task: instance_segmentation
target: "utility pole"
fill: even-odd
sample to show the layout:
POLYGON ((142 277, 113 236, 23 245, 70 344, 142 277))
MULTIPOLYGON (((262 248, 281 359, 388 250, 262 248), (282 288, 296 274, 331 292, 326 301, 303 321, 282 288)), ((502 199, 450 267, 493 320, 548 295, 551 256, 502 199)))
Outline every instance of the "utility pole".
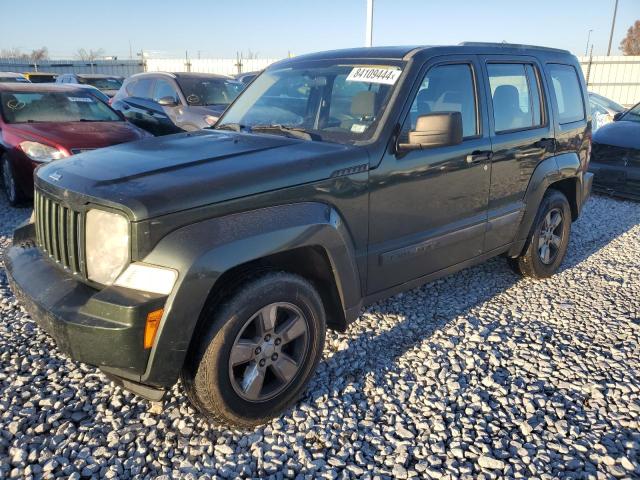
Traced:
POLYGON ((608 46, 607 55, 608 57, 611 53, 611 50, 612 42, 615 26, 617 12, 618 4, 618 0, 615 0, 614 12, 613 15, 611 28, 609 42, 608 46))
POLYGON ((133 59, 132 52, 132 45, 130 39, 129 42, 129 59, 131 60, 133 59))
POLYGON ((588 37, 586 46, 585 51, 585 56, 589 55, 588 54, 588 52, 589 46, 591 33, 593 32, 593 29, 590 29, 588 32, 588 37))
POLYGON ((366 34, 365 47, 372 47, 373 33, 373 20, 374 0, 367 0, 367 6, 366 29, 366 34))

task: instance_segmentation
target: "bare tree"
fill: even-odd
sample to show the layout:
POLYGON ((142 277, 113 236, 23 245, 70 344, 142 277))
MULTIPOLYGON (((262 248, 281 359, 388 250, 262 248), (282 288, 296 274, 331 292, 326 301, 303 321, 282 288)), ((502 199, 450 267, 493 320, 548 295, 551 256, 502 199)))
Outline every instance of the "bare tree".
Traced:
POLYGON ((6 58, 17 59, 27 59, 28 55, 22 52, 21 49, 13 47, 14 48, 4 48, 0 50, 0 57, 6 58))
POLYGON ((640 20, 636 20, 634 24, 628 29, 626 37, 621 41, 620 46, 620 50, 626 55, 640 55, 640 20))
POLYGON ((48 48, 43 46, 39 49, 34 49, 29 56, 30 60, 35 63, 45 60, 48 60, 49 58, 48 48))
POLYGON ((76 57, 83 61, 92 62, 98 59, 105 54, 102 48, 96 50, 92 49, 88 50, 81 48, 76 53, 76 57))

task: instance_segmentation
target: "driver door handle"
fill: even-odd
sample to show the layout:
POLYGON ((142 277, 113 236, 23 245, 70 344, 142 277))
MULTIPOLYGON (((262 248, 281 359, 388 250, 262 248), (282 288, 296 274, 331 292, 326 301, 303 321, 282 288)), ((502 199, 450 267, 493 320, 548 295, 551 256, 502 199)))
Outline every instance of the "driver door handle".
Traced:
POLYGON ((468 164, 475 164, 490 160, 492 157, 492 151, 475 151, 465 157, 468 164))

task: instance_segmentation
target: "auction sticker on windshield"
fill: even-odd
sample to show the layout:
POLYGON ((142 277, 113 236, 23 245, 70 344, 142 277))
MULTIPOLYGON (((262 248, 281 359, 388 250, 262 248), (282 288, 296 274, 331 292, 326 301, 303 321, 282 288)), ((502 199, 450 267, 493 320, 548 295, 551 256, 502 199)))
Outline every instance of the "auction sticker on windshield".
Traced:
POLYGON ((401 73, 401 69, 389 66, 363 66, 353 68, 346 79, 346 81, 384 84, 391 85, 395 84, 401 73))

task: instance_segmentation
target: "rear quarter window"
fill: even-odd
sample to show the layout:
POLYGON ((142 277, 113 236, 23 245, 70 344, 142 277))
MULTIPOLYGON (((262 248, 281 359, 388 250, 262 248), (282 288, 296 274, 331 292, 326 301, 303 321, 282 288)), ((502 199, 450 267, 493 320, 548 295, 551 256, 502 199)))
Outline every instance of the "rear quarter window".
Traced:
POLYGON ((585 108, 583 96, 579 78, 577 73, 574 67, 569 65, 551 64, 547 67, 555 97, 556 105, 558 113, 558 123, 563 124, 581 121, 585 119, 585 108))

